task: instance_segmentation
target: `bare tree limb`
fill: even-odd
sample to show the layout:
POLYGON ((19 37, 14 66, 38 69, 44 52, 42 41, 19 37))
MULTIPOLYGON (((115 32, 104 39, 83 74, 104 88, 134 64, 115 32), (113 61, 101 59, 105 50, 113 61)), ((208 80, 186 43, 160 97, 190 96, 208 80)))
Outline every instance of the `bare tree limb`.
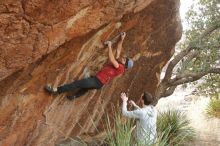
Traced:
POLYGON ((180 60, 190 52, 190 48, 188 48, 182 51, 177 55, 176 55, 172 61, 170 61, 166 70, 164 79, 162 79, 166 81, 169 80, 171 78, 173 71, 174 68, 180 60))
POLYGON ((175 90, 177 86, 172 86, 168 88, 163 95, 163 97, 167 97, 171 95, 172 95, 175 90))
POLYGON ((186 65, 187 64, 199 55, 200 52, 197 50, 194 51, 189 53, 186 59, 183 63, 183 65, 186 65))
POLYGON ((220 21, 216 23, 205 30, 196 40, 196 42, 201 40, 212 33, 214 31, 220 27, 220 21))
POLYGON ((171 80, 170 80, 169 84, 172 86, 177 86, 181 84, 192 82, 197 80, 210 73, 220 74, 220 68, 214 68, 210 69, 210 70, 198 73, 189 73, 177 76, 177 77, 171 80))
MULTIPOLYGON (((184 60, 181 65, 181 66, 185 66, 187 64, 199 55, 199 51, 197 50, 193 50, 195 51, 191 51, 187 56, 185 60, 183 59, 184 60)), ((181 70, 182 70, 182 69, 181 68, 181 70)))
POLYGON ((218 23, 214 25, 213 25, 205 30, 202 34, 195 39, 195 41, 191 42, 186 49, 182 51, 177 55, 176 55, 172 61, 170 61, 166 70, 164 79, 163 80, 167 81, 171 78, 173 71, 174 68, 183 57, 185 57, 192 49, 196 49, 197 48, 194 44, 198 43, 199 42, 204 38, 212 33, 212 32, 220 27, 220 24, 218 23))

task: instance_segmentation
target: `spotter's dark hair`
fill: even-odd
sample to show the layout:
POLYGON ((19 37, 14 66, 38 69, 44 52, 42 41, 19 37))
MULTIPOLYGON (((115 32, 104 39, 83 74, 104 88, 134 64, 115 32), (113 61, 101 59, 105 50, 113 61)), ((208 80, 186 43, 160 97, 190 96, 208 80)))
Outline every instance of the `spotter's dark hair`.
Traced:
POLYGON ((144 92, 143 96, 142 97, 143 101, 144 99, 144 104, 147 105, 151 105, 153 102, 153 98, 151 94, 147 92, 144 92))

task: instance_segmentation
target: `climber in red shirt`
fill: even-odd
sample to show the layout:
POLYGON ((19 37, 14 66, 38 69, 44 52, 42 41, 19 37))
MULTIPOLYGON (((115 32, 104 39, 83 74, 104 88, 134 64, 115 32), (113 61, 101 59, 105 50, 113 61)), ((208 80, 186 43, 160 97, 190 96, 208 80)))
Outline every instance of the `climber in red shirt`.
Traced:
POLYGON ((67 96, 67 98, 71 100, 83 95, 89 90, 92 89, 99 89, 102 87, 115 77, 124 73, 126 68, 127 69, 134 67, 133 66, 133 60, 128 58, 122 57, 120 57, 123 42, 126 35, 126 34, 127 33, 123 32, 120 34, 121 38, 117 45, 116 56, 116 58, 114 55, 112 49, 112 42, 110 41, 104 42, 107 44, 108 48, 108 55, 110 63, 111 64, 109 64, 105 66, 93 77, 86 78, 72 82, 73 83, 63 85, 56 88, 52 87, 53 86, 47 85, 45 86, 45 90, 50 93, 58 93, 58 94, 76 89, 80 89, 79 90, 76 94, 71 96, 67 96))

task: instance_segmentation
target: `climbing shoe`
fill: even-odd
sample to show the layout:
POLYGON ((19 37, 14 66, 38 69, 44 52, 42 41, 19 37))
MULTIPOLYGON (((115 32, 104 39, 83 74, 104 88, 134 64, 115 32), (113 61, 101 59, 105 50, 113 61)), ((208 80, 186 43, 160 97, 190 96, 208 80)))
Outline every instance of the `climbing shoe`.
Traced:
POLYGON ((72 96, 67 96, 65 97, 69 100, 72 100, 76 98, 76 96, 74 95, 72 96))
POLYGON ((120 35, 122 40, 124 40, 125 36, 126 36, 126 32, 121 32, 120 35))
POLYGON ((47 84, 44 88, 47 92, 55 94, 53 93, 57 93, 57 89, 56 91, 52 86, 48 85, 47 84))
POLYGON ((105 41, 104 44, 105 45, 109 47, 112 46, 112 42, 110 41, 105 41))

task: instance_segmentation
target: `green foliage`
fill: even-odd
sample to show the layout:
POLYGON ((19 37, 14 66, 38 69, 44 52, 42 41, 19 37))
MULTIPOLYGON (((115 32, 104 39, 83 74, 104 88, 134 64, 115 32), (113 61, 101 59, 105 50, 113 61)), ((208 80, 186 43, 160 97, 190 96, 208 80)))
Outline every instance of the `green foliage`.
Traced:
POLYGON ((213 66, 219 58, 220 31, 218 29, 211 34, 205 37, 200 41, 199 42, 195 39, 199 36, 204 32, 204 30, 213 25, 218 24, 220 25, 220 11, 219 0, 198 0, 198 3, 191 8, 188 12, 187 14, 187 18, 190 28, 187 29, 184 33, 186 36, 186 40, 183 41, 184 45, 181 46, 185 47, 190 44, 198 49, 200 52, 199 56, 198 56, 192 61, 187 64, 188 65, 183 67, 187 70, 198 72, 206 70, 213 66))
MULTIPOLYGON (((188 142, 194 138, 195 134, 194 130, 189 126, 190 122, 186 118, 186 116, 182 113, 178 111, 173 111, 169 111, 160 113, 157 120, 157 128, 158 134, 156 143, 152 146, 174 146, 183 145, 188 142)), ((121 112, 115 112, 113 122, 111 122, 111 121, 108 115, 107 114, 106 120, 107 130, 108 136, 106 140, 106 144, 110 146, 143 146, 143 145, 136 143, 132 134, 133 132, 134 122, 132 119, 122 118, 121 112)))
POLYGON ((129 146, 132 140, 132 128, 134 124, 134 121, 131 119, 123 119, 120 113, 121 113, 120 110, 117 110, 116 112, 115 110, 113 122, 112 124, 110 118, 107 114, 106 121, 107 128, 106 129, 108 134, 107 139, 106 141, 109 146, 129 146))
POLYGON ((157 129, 160 139, 165 139, 166 145, 175 145, 175 146, 179 145, 183 145, 187 142, 193 139, 195 135, 195 133, 191 126, 190 125, 190 121, 185 117, 187 116, 179 111, 172 110, 168 110, 168 111, 160 113, 158 116, 157 125, 157 129))
POLYGON ((206 110, 206 114, 210 117, 213 117, 220 118, 220 99, 212 99, 209 103, 206 110))
POLYGON ((219 76, 215 75, 211 74, 213 75, 207 75, 206 77, 206 81, 201 83, 198 87, 198 91, 196 92, 199 92, 200 95, 207 96, 214 98, 220 98, 220 84, 219 80, 220 80, 219 76))
MULTIPOLYGON (((194 47, 194 50, 199 51, 199 54, 190 61, 184 64, 183 63, 179 65, 177 70, 177 74, 182 74, 191 72, 198 73, 206 71, 214 67, 219 67, 220 61, 219 57, 220 55, 220 27, 214 31, 209 35, 206 36, 199 41, 197 39, 205 30, 211 26, 217 25, 220 26, 220 5, 219 0, 199 0, 195 5, 194 4, 188 12, 186 17, 189 27, 184 32, 185 39, 178 46, 181 50, 185 49, 189 45, 194 47)), ((207 76, 203 77, 204 81, 199 87, 199 92, 207 95, 214 94, 220 89, 219 83, 220 79, 220 74, 212 74, 207 76), (218 85, 211 89, 212 85, 218 85)), ((188 58, 184 57, 182 61, 183 62, 188 58)))

